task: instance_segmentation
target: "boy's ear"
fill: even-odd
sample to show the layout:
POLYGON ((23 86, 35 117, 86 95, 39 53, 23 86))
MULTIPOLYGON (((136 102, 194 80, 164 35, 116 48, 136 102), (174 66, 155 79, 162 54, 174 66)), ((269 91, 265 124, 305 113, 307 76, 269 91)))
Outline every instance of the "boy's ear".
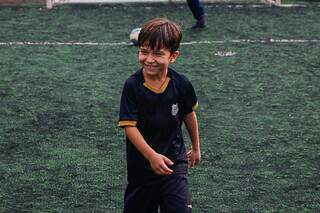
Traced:
POLYGON ((179 51, 175 51, 171 54, 170 59, 170 63, 174 63, 180 54, 180 52, 179 51))

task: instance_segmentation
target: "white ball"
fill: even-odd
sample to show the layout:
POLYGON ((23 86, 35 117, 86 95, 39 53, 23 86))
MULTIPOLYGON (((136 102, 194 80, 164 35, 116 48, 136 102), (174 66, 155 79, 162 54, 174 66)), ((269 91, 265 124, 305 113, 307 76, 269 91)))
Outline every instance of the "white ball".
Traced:
POLYGON ((135 28, 131 31, 130 36, 130 42, 134 44, 133 45, 137 46, 138 44, 138 37, 141 30, 141 28, 135 28))

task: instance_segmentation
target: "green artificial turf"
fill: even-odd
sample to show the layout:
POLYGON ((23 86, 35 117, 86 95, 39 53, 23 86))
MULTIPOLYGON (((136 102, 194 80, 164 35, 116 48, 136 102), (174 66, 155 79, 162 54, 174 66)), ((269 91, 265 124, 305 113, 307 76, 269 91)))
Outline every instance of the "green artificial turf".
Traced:
MULTIPOLYGON (((320 43, 271 43, 227 42, 234 39, 291 39, 320 40, 320 11, 316 4, 303 8, 248 7, 236 8, 207 6, 208 28, 195 31, 189 28, 195 22, 186 5, 125 5, 98 6, 94 5, 68 5, 46 10, 43 5, 0 7, 0 42, 127 42, 131 30, 154 17, 167 17, 180 23, 183 27, 184 41, 227 41, 225 43, 182 45, 180 58, 173 67, 187 76, 193 82, 199 101, 198 113, 202 148, 202 161, 198 168, 189 170, 194 212, 319 212, 320 200, 320 109, 320 43), (234 52, 234 56, 222 57, 219 53, 234 52)), ((124 191, 126 184, 125 141, 123 131, 117 127, 120 95, 125 79, 139 67, 137 60, 137 48, 129 45, 107 46, 72 45, 0 45, 0 212, 122 212, 124 191)), ((187 146, 191 145, 189 139, 185 137, 187 146)))

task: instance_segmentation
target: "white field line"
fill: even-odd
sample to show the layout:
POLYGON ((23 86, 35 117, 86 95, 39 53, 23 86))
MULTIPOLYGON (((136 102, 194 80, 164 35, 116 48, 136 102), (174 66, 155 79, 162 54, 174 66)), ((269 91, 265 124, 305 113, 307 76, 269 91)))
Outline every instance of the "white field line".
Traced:
MULTIPOLYGON (((11 42, 0 42, 0 46, 130 46, 133 45, 129 42, 40 42, 18 41, 16 41, 11 42)), ((182 42, 181 45, 193 45, 210 44, 214 44, 237 43, 290 43, 294 44, 299 43, 320 43, 320 39, 241 39, 239 40, 230 40, 202 41, 198 41, 182 42)))

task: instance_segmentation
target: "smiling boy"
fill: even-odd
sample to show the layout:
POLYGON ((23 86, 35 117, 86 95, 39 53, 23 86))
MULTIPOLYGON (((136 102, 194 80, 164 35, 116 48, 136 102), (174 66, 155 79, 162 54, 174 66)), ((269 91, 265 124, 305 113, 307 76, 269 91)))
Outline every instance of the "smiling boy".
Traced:
POLYGON ((197 98, 193 86, 185 76, 173 70, 169 65, 175 62, 180 54, 178 50, 182 37, 181 27, 174 22, 163 18, 148 21, 143 27, 139 35, 139 62, 142 68, 128 78, 125 82, 121 97, 119 121, 119 126, 125 128, 126 140, 128 183, 125 194, 124 203, 124 213, 157 213, 159 206, 162 213, 182 213, 191 212, 192 208, 188 184, 188 164, 192 167, 198 164, 201 158, 200 149, 197 117, 195 111, 198 105, 197 98), (184 122, 192 142, 192 147, 187 154, 182 135, 182 126, 184 122))

